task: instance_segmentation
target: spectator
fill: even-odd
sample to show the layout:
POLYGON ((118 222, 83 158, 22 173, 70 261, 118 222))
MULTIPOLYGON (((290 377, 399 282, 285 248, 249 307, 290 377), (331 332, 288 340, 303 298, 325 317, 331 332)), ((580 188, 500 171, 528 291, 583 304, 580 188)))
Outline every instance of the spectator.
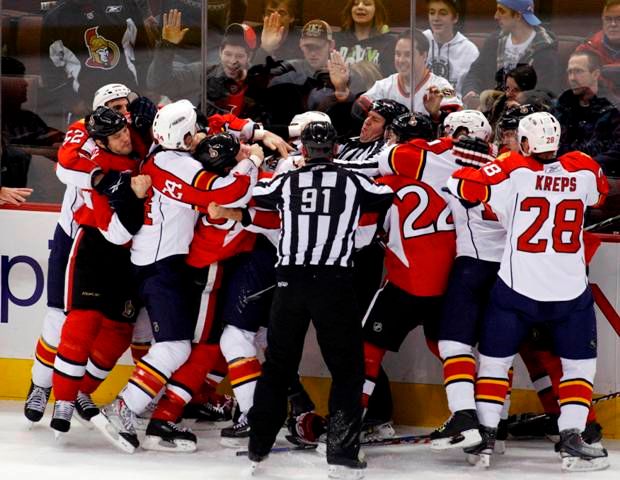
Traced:
POLYGON ((389 29, 386 9, 382 0, 348 0, 343 10, 342 15, 341 31, 335 34, 336 46, 340 53, 348 64, 363 62, 368 62, 378 67, 383 77, 394 73, 393 57, 396 40, 395 36, 388 33, 389 29))
POLYGON ((354 71, 350 71, 343 58, 334 48, 334 41, 331 27, 323 20, 316 19, 310 21, 303 27, 300 43, 304 58, 290 61, 286 72, 276 76, 270 82, 265 96, 267 109, 272 115, 272 124, 289 124, 294 115, 311 110, 316 110, 329 113, 336 128, 340 133, 348 129, 350 106, 356 95, 363 91, 361 77, 354 71))
POLYGON ((605 96, 605 92, 600 83, 601 69, 601 60, 595 53, 587 51, 574 52, 569 59, 567 72, 570 88, 559 97, 556 108, 552 112, 561 124, 562 130, 559 151, 560 155, 575 150, 581 151, 593 157, 601 166, 606 175, 615 177, 620 176, 620 113, 605 96))
POLYGON ((601 71, 605 81, 608 82, 610 87, 620 91, 620 0, 606 0, 602 15, 602 30, 593 35, 588 41, 578 47, 576 51, 589 51, 597 54, 600 58, 602 64, 605 68, 601 71))
POLYGON ((491 88, 503 90, 505 86, 506 73, 522 62, 532 65, 538 74, 539 86, 556 92, 559 78, 558 51, 558 44, 553 34, 540 25, 540 20, 533 14, 533 0, 498 0, 495 16, 501 31, 492 34, 485 42, 478 58, 473 64, 463 83, 464 103, 471 108, 479 108, 479 96, 482 91, 491 88))
POLYGON ((256 45, 256 34, 250 26, 242 24, 231 24, 226 31, 219 48, 220 55, 218 64, 208 66, 205 70, 201 61, 186 63, 174 61, 177 46, 182 45, 188 29, 182 27, 182 12, 173 10, 163 15, 162 40, 159 44, 148 72, 148 86, 175 99, 190 99, 196 105, 200 100, 200 84, 203 73, 207 75, 208 83, 208 99, 216 106, 225 111, 234 113, 238 116, 250 116, 251 102, 246 96, 248 88, 246 80, 251 57, 256 45))
POLYGON ((499 120, 507 109, 519 105, 517 98, 520 93, 524 91, 532 90, 536 87, 537 81, 537 75, 533 67, 527 64, 522 64, 507 72, 506 77, 505 88, 494 103, 489 113, 489 121, 493 128, 495 128, 499 120))
POLYGON ((300 16, 298 0, 267 0, 265 3, 265 8, 262 28, 256 31, 261 40, 260 46, 256 52, 254 59, 254 64, 258 64, 265 63, 268 55, 275 59, 289 60, 302 57, 302 53, 299 46, 299 41, 301 34, 301 29, 295 26, 297 21, 300 16))
POLYGON ((25 110, 21 107, 28 101, 28 82, 25 77, 25 67, 23 63, 15 58, 3 56, 1 61, 2 81, 1 91, 2 95, 2 112, 1 116, 2 122, 2 131, 6 138, 7 143, 13 144, 35 146, 49 146, 63 141, 64 133, 50 127, 35 113, 29 110, 25 110))
MULTIPOLYGON (((141 11, 133 0, 102 0, 95 2, 85 2, 81 0, 66 0, 47 12, 43 19, 41 46, 43 52, 49 52, 49 57, 43 60, 42 73, 45 95, 41 96, 51 102, 42 108, 52 113, 70 114, 79 118, 88 113, 94 93, 99 87, 112 82, 121 82, 134 91, 144 86, 147 68, 150 60, 150 51, 141 11), (66 111, 58 112, 60 104, 66 111)), ((72 119, 65 117, 64 122, 72 119)))
MULTIPOLYGON (((429 43, 427 39, 420 30, 415 30, 414 37, 413 70, 417 83, 414 95, 414 111, 431 115, 434 121, 440 121, 442 107, 446 108, 452 105, 460 105, 460 100, 456 97, 452 86, 445 78, 437 76, 428 69, 427 62, 429 43)), ((411 48, 410 31, 408 30, 400 35, 396 44, 394 60, 397 73, 376 82, 371 89, 362 95, 355 105, 366 112, 372 101, 380 99, 389 99, 394 100, 408 107, 410 102, 411 81, 410 77, 411 63, 411 48)))
POLYGON ((427 0, 428 8, 428 16, 430 28, 423 32, 429 41, 430 45, 428 56, 428 66, 433 73, 447 79, 454 87, 458 95, 462 96, 462 90, 464 77, 469 71, 471 65, 479 56, 478 48, 460 32, 455 30, 460 20, 457 0, 427 0))
POLYGON ((25 202, 31 194, 33 190, 29 188, 16 188, 2 187, 0 184, 0 205, 9 204, 17 206, 25 202))

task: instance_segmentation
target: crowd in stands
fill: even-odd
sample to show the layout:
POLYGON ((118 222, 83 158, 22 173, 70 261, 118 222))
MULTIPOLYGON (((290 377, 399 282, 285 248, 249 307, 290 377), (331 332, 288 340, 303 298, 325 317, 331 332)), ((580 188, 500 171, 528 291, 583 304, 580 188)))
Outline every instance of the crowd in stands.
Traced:
MULTIPOLYGON (((154 14, 148 1, 103 1, 63 0, 44 14, 41 38, 41 79, 36 113, 23 111, 9 84, 28 73, 18 59, 2 56, 3 84, 2 118, 4 184, 25 187, 30 154, 10 148, 10 144, 55 145, 68 124, 88 113, 89 100, 98 87, 114 81, 123 83, 161 105, 184 98, 202 106, 202 77, 207 75, 207 109, 253 119, 276 133, 296 115, 313 109, 329 113, 340 136, 358 135, 372 99, 389 98, 410 107, 412 92, 414 110, 430 115, 437 127, 449 112, 463 108, 479 109, 487 116, 496 131, 508 109, 533 99, 557 115, 563 128, 561 152, 578 148, 595 157, 610 177, 618 176, 618 92, 620 85, 620 0, 607 0, 601 15, 602 29, 576 48, 564 65, 556 36, 534 13, 534 0, 498 0, 494 17, 498 28, 477 44, 460 31, 465 2, 457 0, 425 0, 429 28, 424 31, 390 27, 390 7, 384 0, 347 0, 338 26, 317 18, 302 24, 303 0, 264 0, 262 22, 243 21, 249 6, 243 0, 208 1, 207 65, 202 64, 201 2, 186 0, 161 1, 162 14, 154 14)), ((498 135, 494 141, 501 147, 498 135)))

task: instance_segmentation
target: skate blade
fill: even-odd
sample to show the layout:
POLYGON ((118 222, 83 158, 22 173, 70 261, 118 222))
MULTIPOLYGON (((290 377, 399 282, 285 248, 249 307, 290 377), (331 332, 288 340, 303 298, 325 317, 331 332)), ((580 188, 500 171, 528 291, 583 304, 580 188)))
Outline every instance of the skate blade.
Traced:
POLYGON ((505 454, 506 450, 506 442, 503 440, 496 440, 494 448, 494 453, 502 455, 505 454))
POLYGON ((147 450, 178 453, 190 453, 195 452, 197 447, 195 443, 188 440, 176 439, 178 440, 168 441, 156 436, 147 435, 141 445, 143 449, 147 450))
POLYGON ((474 467, 482 469, 486 469, 490 468, 491 460, 491 455, 487 453, 482 453, 477 455, 475 454, 467 454, 467 462, 474 467))
POLYGON ((145 431, 150 421, 150 418, 136 417, 135 428, 138 431, 145 431))
POLYGON ((252 477, 260 475, 261 471, 261 469, 259 465, 259 462, 251 461, 251 462, 250 466, 246 469, 244 471, 244 476, 252 477))
POLYGON ((242 448, 247 448, 248 441, 247 437, 242 438, 220 437, 220 445, 227 448, 233 448, 237 449, 242 448))
POLYGON ((607 457, 596 458, 589 460, 578 457, 564 457, 562 460, 562 471, 569 472, 576 472, 595 471, 607 469, 610 465, 607 457))
POLYGON ((64 443, 64 437, 66 436, 66 432, 62 432, 55 430, 53 430, 54 436, 55 441, 60 444, 64 443))
POLYGON ((364 479, 364 469, 354 469, 339 465, 329 465, 328 472, 328 478, 333 479, 351 480, 364 479))
POLYGON ((455 437, 432 440, 430 445, 431 450, 436 452, 456 448, 465 448, 475 446, 482 442, 482 438, 478 429, 472 429, 461 432, 461 434, 455 437))
POLYGON ((91 421, 86 419, 86 418, 81 417, 77 412, 74 416, 78 421, 79 423, 89 430, 93 430, 95 427, 91 421))
POLYGON ((108 441, 110 443, 118 449, 126 453, 132 454, 135 453, 136 449, 133 445, 119 434, 110 423, 107 418, 103 413, 101 413, 92 418, 91 422, 103 435, 108 441))

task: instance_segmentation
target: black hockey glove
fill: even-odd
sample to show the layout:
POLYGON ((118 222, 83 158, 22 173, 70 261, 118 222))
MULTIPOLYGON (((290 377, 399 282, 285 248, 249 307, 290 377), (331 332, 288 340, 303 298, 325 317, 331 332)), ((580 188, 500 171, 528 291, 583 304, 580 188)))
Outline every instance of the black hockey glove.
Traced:
POLYGON ((483 140, 476 137, 466 136, 468 137, 461 137, 453 146, 452 153, 454 154, 456 162, 461 165, 479 168, 489 162, 495 160, 494 149, 490 144, 483 140))
POLYGON ((149 98, 142 96, 135 98, 129 105, 128 109, 131 114, 132 123, 142 136, 150 133, 150 129, 157 113, 157 107, 149 98))
POLYGON ((134 195, 131 189, 131 172, 127 171, 122 172, 116 171, 108 171, 97 183, 92 186, 99 193, 108 197, 112 203, 112 201, 118 201, 128 197, 128 195, 134 195))

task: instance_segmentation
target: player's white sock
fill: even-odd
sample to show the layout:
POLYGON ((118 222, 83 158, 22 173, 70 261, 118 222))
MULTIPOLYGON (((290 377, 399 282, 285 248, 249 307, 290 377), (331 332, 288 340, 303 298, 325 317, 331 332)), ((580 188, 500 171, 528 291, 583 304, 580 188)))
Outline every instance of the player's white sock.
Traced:
POLYGON ((481 354, 479 357, 479 364, 478 377, 476 383, 476 406, 480 423, 485 426, 493 428, 497 428, 502 410, 509 387, 508 372, 514 359, 514 355, 502 358, 496 357, 489 357, 481 354))
POLYGON ((472 346, 460 342, 445 340, 440 340, 438 343, 439 352, 443 363, 444 383, 447 396, 449 409, 452 413, 462 410, 472 410, 476 408, 474 396, 474 387, 476 368, 476 364, 472 346))
POLYGON ((36 347, 35 358, 32 369, 32 380, 35 385, 45 388, 52 387, 53 367, 58 346, 59 344, 61 331, 66 317, 63 311, 57 308, 48 307, 43 322, 41 334, 36 347))
POLYGON ((574 360, 561 358, 563 373, 559 386, 559 400, 561 413, 557 423, 560 431, 571 429, 577 429, 582 433, 585 427, 592 398, 593 382, 596 371, 596 358, 583 360, 574 360))

